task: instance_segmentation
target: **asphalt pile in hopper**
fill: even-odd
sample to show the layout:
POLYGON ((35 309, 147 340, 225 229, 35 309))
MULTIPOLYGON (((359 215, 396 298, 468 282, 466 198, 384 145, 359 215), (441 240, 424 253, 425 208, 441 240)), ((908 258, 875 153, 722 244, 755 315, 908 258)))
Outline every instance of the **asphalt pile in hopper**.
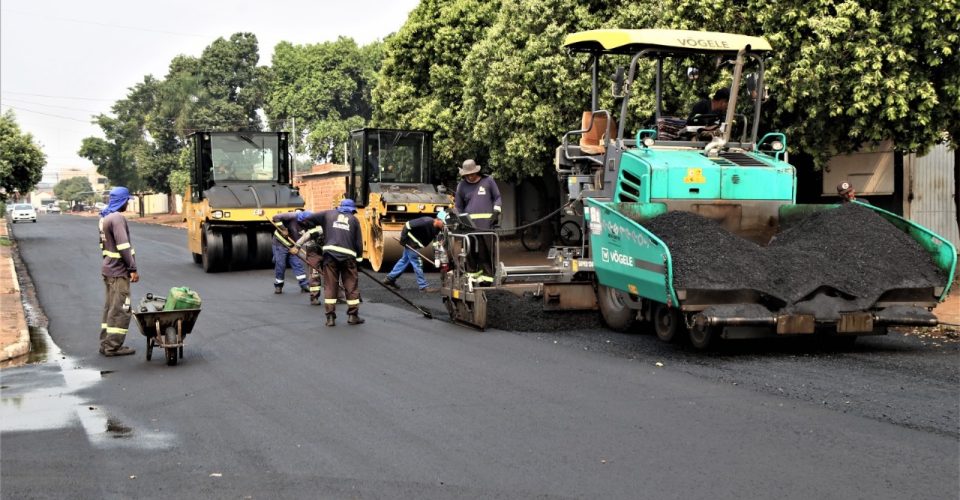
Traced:
POLYGON ((867 308, 885 291, 898 288, 932 287, 944 283, 945 275, 933 262, 928 253, 911 238, 873 211, 853 204, 814 213, 789 228, 778 233, 766 248, 732 234, 713 221, 689 212, 670 212, 644 222, 645 226, 664 241, 670 249, 673 262, 675 284, 678 288, 735 290, 754 289, 780 299, 790 307, 808 300, 819 287, 826 286, 839 290, 845 307, 867 308))

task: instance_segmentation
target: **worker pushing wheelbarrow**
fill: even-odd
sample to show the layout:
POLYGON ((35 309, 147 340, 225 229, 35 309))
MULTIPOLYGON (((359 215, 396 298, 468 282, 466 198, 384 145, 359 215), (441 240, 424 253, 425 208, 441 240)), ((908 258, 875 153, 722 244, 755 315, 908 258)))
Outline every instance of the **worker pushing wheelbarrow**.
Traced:
POLYGON ((200 312, 200 299, 196 292, 184 287, 174 287, 167 298, 157 297, 153 293, 148 293, 133 313, 140 331, 146 338, 146 361, 152 360, 152 349, 156 347, 164 350, 167 366, 174 366, 178 364, 178 360, 183 358, 184 337, 192 331, 200 312))

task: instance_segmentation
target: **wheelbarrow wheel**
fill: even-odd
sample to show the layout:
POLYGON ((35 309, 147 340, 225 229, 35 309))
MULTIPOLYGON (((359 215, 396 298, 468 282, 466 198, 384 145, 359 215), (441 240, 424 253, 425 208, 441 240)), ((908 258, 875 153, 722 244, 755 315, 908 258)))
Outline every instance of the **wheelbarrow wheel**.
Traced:
POLYGON ((152 359, 153 339, 153 337, 147 337, 146 342, 146 360, 149 361, 152 359))
MULTIPOLYGON (((165 350, 166 364, 169 366, 175 366, 178 362, 178 347, 166 347, 165 350)), ((164 342, 168 345, 175 345, 177 342, 177 333, 175 328, 169 327, 164 332, 165 337, 164 342)))

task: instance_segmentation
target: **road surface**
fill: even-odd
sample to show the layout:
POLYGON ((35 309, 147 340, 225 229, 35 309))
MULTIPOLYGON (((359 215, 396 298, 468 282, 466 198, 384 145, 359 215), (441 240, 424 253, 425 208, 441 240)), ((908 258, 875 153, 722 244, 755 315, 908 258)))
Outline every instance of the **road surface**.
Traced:
MULTIPOLYGON (((296 291, 291 275, 284 295, 273 295, 271 269, 206 275, 190 260, 183 229, 131 223, 142 282, 133 285, 133 299, 184 284, 200 292, 203 311, 179 366, 167 367, 159 350, 149 363, 144 359, 144 339, 133 323, 127 343, 139 350, 133 357, 103 358, 96 351, 104 287, 100 278, 95 218, 44 216, 37 224, 18 224, 12 229, 49 321, 49 334, 56 346, 45 363, 3 370, 0 418, 3 498, 106 498, 780 498, 958 498, 958 347, 897 334, 863 341, 851 352, 835 352, 796 342, 732 343, 709 355, 658 342, 654 336, 613 334, 572 315, 577 330, 471 331, 403 307, 363 277, 365 325, 348 327, 342 304, 337 328, 323 328, 323 312, 296 291)), ((440 312, 439 298, 413 293, 415 300, 440 312)), ((411 276, 400 281, 412 288, 411 276)))

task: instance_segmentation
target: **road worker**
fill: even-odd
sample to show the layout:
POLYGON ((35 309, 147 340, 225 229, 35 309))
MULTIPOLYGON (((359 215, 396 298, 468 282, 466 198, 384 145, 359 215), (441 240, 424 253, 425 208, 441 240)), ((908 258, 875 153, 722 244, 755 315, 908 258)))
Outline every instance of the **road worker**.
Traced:
MULTIPOLYGON (((465 160, 459 170, 462 181, 458 184, 455 194, 455 209, 460 216, 468 215, 475 229, 482 231, 489 231, 499 226, 499 219, 501 212, 501 197, 497 184, 491 176, 481 174, 481 167, 472 159, 465 160)), ((492 285, 494 273, 494 265, 491 252, 492 235, 469 237, 471 249, 466 262, 468 274, 480 285, 492 285)))
POLYGON ((135 349, 123 345, 126 338, 131 317, 130 302, 130 284, 139 281, 135 257, 135 252, 131 242, 127 221, 122 214, 127 208, 130 194, 126 187, 119 186, 110 190, 108 206, 100 212, 99 228, 102 257, 101 274, 106 287, 105 302, 101 325, 99 353, 109 357, 135 354, 135 349))
POLYGON ((302 221, 312 213, 304 211, 279 213, 271 219, 279 227, 274 231, 272 244, 273 256, 273 261, 275 265, 275 275, 274 290, 275 294, 281 294, 285 281, 285 273, 288 266, 293 269, 302 293, 310 293, 304 262, 289 251, 296 241, 300 238, 302 230, 302 221))
POLYGON ((857 200, 855 190, 851 184, 847 181, 844 181, 837 185, 837 191, 842 203, 846 203, 852 201, 857 200))
POLYGON ((301 228, 301 235, 290 252, 300 256, 305 262, 308 268, 308 283, 310 294, 310 305, 322 305, 321 295, 322 289, 322 260, 323 228, 319 224, 308 228, 309 223, 303 223, 311 214, 304 216, 299 221, 304 224, 301 228))
POLYGON ((324 301, 326 316, 326 326, 331 327, 335 326, 336 314, 336 306, 341 284, 347 304, 348 324, 353 325, 363 324, 365 320, 358 315, 360 301, 358 264, 362 261, 363 243, 359 219, 355 218, 356 206, 352 199, 347 198, 341 201, 337 208, 314 214, 304 219, 303 224, 305 228, 322 227, 324 238, 322 264, 324 288, 324 301))
POLYGON ((399 289, 396 279, 405 271, 408 266, 412 266, 415 274, 419 290, 424 293, 433 293, 440 289, 430 287, 423 273, 421 258, 417 250, 425 248, 436 238, 444 226, 445 212, 441 212, 435 217, 425 216, 406 222, 401 231, 400 242, 404 247, 402 256, 385 278, 383 283, 394 288, 399 289))

